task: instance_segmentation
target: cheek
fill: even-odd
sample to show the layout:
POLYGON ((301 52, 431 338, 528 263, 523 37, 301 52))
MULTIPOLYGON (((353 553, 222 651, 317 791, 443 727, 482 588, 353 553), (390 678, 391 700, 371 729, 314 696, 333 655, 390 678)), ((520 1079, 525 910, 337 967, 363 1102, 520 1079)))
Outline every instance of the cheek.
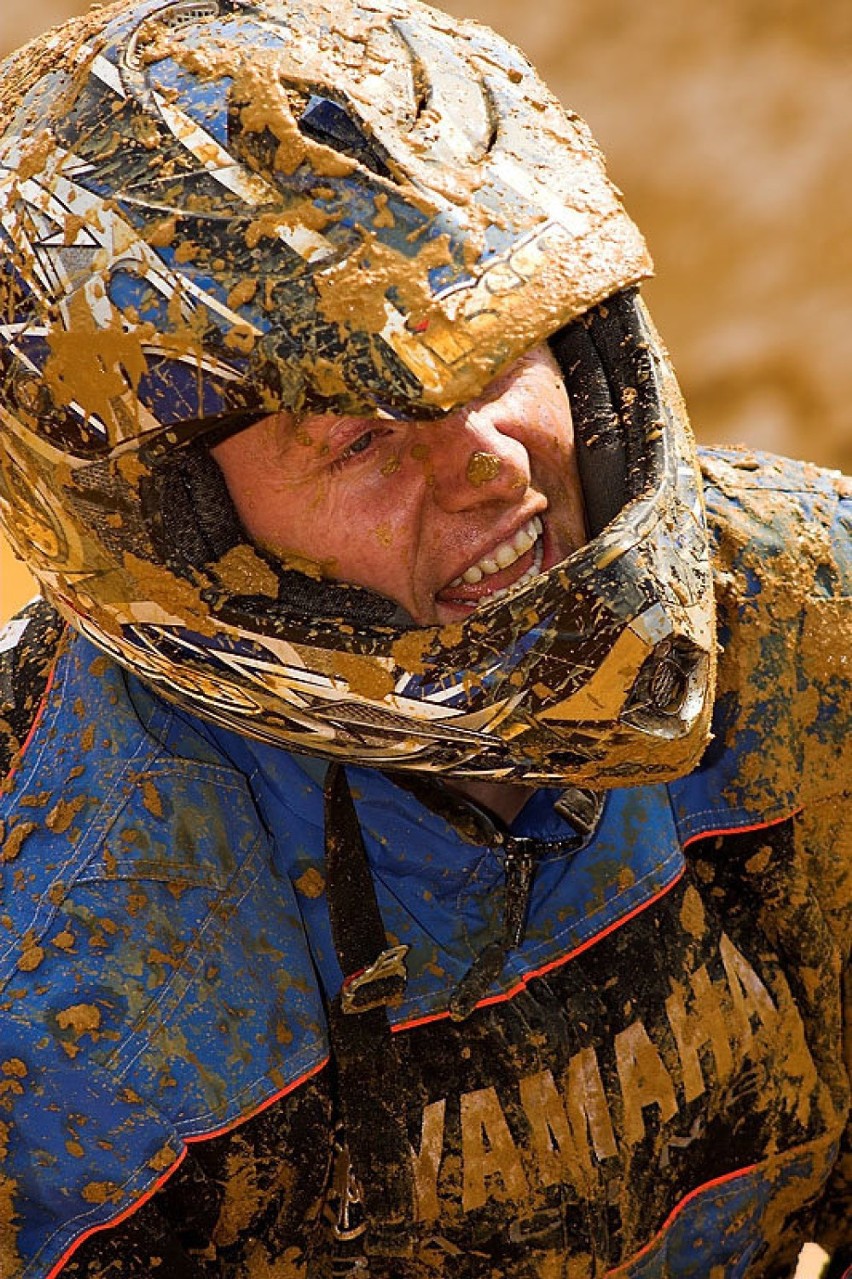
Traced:
POLYGON ((556 463, 573 453, 574 434, 570 402, 560 374, 543 369, 535 378, 515 390, 517 398, 512 406, 514 411, 506 416, 505 432, 523 443, 531 453, 536 452, 556 463))
POLYGON ((416 541, 413 522, 405 517, 396 504, 390 503, 385 507, 374 505, 369 517, 365 516, 363 505, 353 514, 348 533, 342 548, 342 554, 354 572, 360 570, 380 577, 385 581, 408 576, 414 562, 416 541))
POLYGON ((376 493, 368 501, 362 492, 348 493, 344 491, 326 493, 326 501, 319 501, 316 493, 312 494, 302 516, 294 522, 290 544, 302 554, 320 564, 327 575, 398 597, 403 584, 410 576, 413 559, 412 521, 394 500, 382 501, 376 493))
POLYGON ((533 482, 550 489, 557 487, 561 489, 567 484, 569 489, 573 487, 573 477, 576 471, 576 462, 572 427, 569 419, 555 413, 539 412, 534 420, 518 436, 528 453, 533 482))

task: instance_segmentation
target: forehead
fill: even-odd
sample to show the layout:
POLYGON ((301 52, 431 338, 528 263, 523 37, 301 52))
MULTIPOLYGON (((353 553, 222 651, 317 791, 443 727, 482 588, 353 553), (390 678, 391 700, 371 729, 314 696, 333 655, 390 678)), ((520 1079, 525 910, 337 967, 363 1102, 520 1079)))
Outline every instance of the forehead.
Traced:
POLYGON ((256 424, 275 433, 282 446, 301 443, 310 443, 325 432, 349 426, 379 424, 419 427, 427 436, 430 427, 457 421, 461 424, 474 409, 511 393, 513 397, 540 394, 555 382, 564 388, 561 370, 548 344, 544 342, 536 345, 497 371, 477 397, 443 411, 434 410, 417 415, 379 408, 361 413, 341 413, 320 411, 296 413, 286 411, 271 415, 256 424))

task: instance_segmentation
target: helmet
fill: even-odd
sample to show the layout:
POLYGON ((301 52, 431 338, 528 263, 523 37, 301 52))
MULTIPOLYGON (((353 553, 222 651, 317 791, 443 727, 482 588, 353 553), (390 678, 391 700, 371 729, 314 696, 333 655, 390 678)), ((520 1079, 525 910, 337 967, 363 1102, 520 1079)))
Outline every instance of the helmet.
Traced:
POLYGON ((6 63, 0 83, 0 508, 11 540, 62 614, 97 645, 175 702, 215 722, 290 749, 372 765, 495 779, 618 785, 683 774, 707 741, 715 643, 707 545, 693 446, 674 378, 635 287, 652 269, 642 238, 624 212, 586 125, 560 107, 519 52, 482 26, 457 21, 410 0, 145 0, 102 7, 26 47, 6 63), (419 628, 391 601, 358 587, 322 580, 252 544, 239 522, 209 448, 222 435, 280 409, 438 417, 476 397, 509 362, 547 338, 560 362, 571 401, 592 540, 568 559, 453 626, 419 628))

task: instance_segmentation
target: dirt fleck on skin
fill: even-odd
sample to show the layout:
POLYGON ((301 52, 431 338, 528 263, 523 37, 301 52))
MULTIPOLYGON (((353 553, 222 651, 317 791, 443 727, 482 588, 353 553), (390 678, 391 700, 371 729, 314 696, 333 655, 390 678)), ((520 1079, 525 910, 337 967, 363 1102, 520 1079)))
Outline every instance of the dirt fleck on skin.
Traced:
POLYGON ((469 458, 466 474, 469 482, 473 485, 478 487, 495 479, 499 474, 501 466, 500 459, 494 455, 486 452, 474 451, 469 458))

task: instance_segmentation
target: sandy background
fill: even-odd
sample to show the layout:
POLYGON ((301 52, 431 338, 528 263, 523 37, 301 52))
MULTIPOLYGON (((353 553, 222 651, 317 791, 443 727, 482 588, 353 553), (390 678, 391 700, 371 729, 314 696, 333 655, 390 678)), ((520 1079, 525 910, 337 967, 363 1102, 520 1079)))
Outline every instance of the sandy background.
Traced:
MULTIPOLYGON (((649 241, 659 278, 645 291, 681 377, 698 436, 702 441, 744 442, 852 471, 852 357, 852 94, 849 87, 852 4, 843 0, 720 0, 708 5, 666 0, 443 0, 446 10, 487 21, 522 46, 564 102, 586 117, 609 158, 610 170, 649 241)), ((52 24, 89 7, 80 0, 7 0, 0 15, 0 55, 52 24)), ((0 543, 0 621, 28 597, 32 587, 5 547, 0 543)))

